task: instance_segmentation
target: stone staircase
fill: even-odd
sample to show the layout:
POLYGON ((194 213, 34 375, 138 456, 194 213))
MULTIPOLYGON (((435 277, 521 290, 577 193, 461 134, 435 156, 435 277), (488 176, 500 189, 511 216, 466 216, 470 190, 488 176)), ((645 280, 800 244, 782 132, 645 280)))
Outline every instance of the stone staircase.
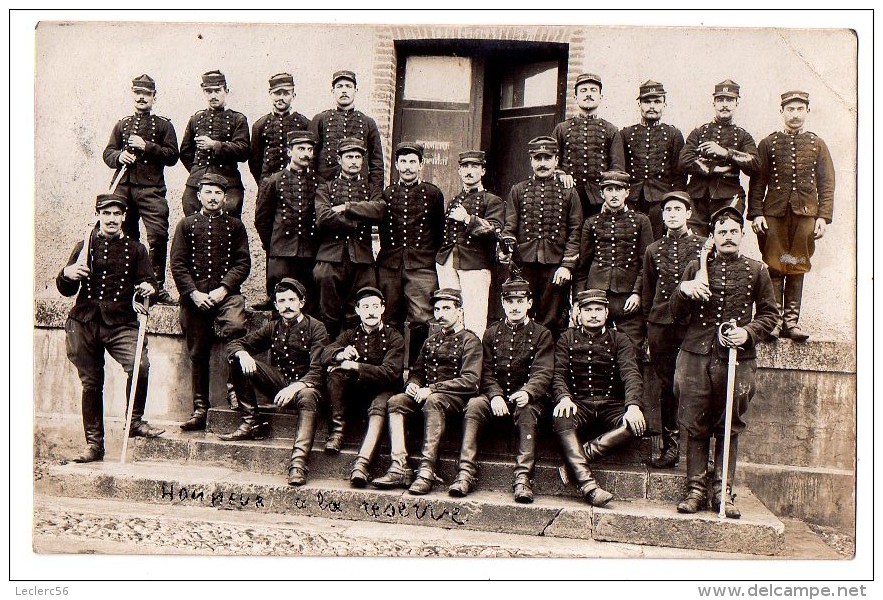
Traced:
MULTIPOLYGON (((722 520, 709 511, 690 516, 677 513, 675 506, 685 487, 684 470, 656 470, 643 464, 651 449, 645 439, 592 466, 600 485, 616 496, 605 508, 594 508, 578 498, 574 486, 562 484, 558 474, 559 460, 548 427, 541 427, 535 483, 536 501, 529 505, 515 504, 511 497, 512 444, 504 429, 483 438, 478 490, 463 499, 450 498, 441 484, 428 496, 412 496, 403 490, 355 489, 348 485, 348 475, 363 429, 361 423, 350 426, 343 452, 335 457, 322 453, 324 434, 321 425, 309 463, 308 485, 291 488, 285 481, 295 415, 262 407, 268 414, 272 437, 266 440, 235 443, 219 441, 216 434, 231 431, 238 425, 238 414, 228 409, 211 409, 206 433, 168 433, 157 439, 136 439, 129 463, 123 465, 109 459, 101 463, 50 466, 39 484, 42 492, 50 495, 226 510, 297 515, 577 539, 588 539, 680 548, 776 556, 784 546, 784 525, 747 490, 737 487, 737 503, 743 515, 740 520, 722 520)), ((455 475, 460 433, 457 423, 449 424, 438 468, 439 475, 449 483, 455 475)), ((382 474, 388 465, 388 447, 381 446, 371 469, 374 476, 382 474)), ((421 434, 418 421, 409 431, 409 452, 416 455, 421 434)))

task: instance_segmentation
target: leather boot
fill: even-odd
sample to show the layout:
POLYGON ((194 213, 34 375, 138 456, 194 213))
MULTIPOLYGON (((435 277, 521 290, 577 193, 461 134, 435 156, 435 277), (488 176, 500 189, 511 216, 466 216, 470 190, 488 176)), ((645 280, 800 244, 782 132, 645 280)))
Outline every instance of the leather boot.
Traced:
POLYGON ((677 466, 679 461, 679 430, 665 428, 662 435, 663 445, 661 453, 658 458, 651 460, 651 465, 656 468, 673 468, 677 466))
POLYGON ((369 479, 369 473, 368 468, 372 459, 384 425, 384 417, 380 415, 369 415, 368 427, 363 441, 351 471, 350 480, 351 484, 356 487, 365 487, 369 479))
POLYGON ((464 497, 474 490, 477 482, 477 463, 478 437, 481 426, 480 422, 471 418, 465 418, 463 424, 463 437, 460 456, 458 475, 453 483, 449 487, 448 492, 451 497, 464 497))
POLYGON ((790 275, 785 278, 784 297, 784 323, 782 329, 781 336, 786 337, 798 342, 806 341, 810 336, 801 330, 798 324, 802 301, 802 292, 804 275, 799 275, 790 275))
POLYGON ((513 495, 516 503, 532 503, 534 499, 532 482, 527 474, 520 473, 515 476, 515 480, 513 486, 513 495))
POLYGON ((347 385, 348 377, 341 374, 345 372, 337 372, 331 374, 328 378, 327 385, 330 408, 330 418, 328 426, 328 433, 324 450, 328 454, 339 454, 343 442, 345 422, 344 417, 345 408, 344 395, 347 385))
POLYGON ((240 410, 242 414, 242 422, 238 428, 231 433, 218 435, 219 439, 226 441, 240 441, 265 439, 268 435, 269 424, 261 418, 253 386, 239 370, 238 365, 231 365, 231 376, 239 393, 237 395, 240 410))
POLYGON ((397 413, 390 413, 388 417, 391 452, 391 466, 385 475, 371 481, 372 486, 382 489, 401 488, 406 488, 412 483, 414 476, 412 469, 408 466, 405 434, 404 415, 397 413))
POLYGON ((780 337, 783 326, 783 319, 784 303, 783 298, 785 279, 784 274, 769 269, 769 273, 772 284, 774 297, 778 314, 778 319, 776 325, 770 334, 770 338, 773 339, 780 337))
POLYGON ((563 455, 577 481, 580 494, 593 506, 602 506, 611 500, 613 495, 599 487, 592 474, 575 429, 569 429, 558 432, 563 455))
MULTIPOLYGON (((148 370, 140 370, 134 397, 132 415, 129 431, 129 438, 139 437, 152 438, 161 436, 166 430, 154 427, 142 419, 145 411, 148 382, 148 370)), ((131 387, 131 375, 127 380, 127 397, 128 399, 131 387)))
POLYGON ((300 410, 298 417, 298 422, 288 470, 288 485, 297 486, 305 484, 308 471, 307 464, 312 445, 316 427, 317 413, 312 411, 306 411, 300 410))
MULTIPOLYGON (((735 506, 734 501, 735 497, 732 493, 735 475, 738 446, 738 437, 731 435, 728 471, 728 481, 725 499, 725 514, 727 518, 737 519, 741 517, 741 513, 735 506)), ((722 492, 724 436, 716 437, 715 450, 715 461, 712 485, 712 498, 711 507, 713 511, 719 512, 722 492)))
POLYGON ((84 432, 87 446, 85 450, 77 456, 73 458, 73 462, 83 463, 103 460, 104 454, 103 396, 103 392, 99 390, 93 390, 83 388, 81 396, 82 411, 84 432))
POLYGON ((626 424, 622 424, 621 426, 604 433, 593 440, 584 444, 583 449, 585 455, 589 462, 593 462, 607 455, 617 446, 634 438, 634 436, 626 424))
POLYGON ((208 397, 209 381, 208 377, 209 373, 209 368, 207 364, 191 363, 191 375, 193 402, 193 411, 190 419, 180 425, 181 431, 187 431, 204 430, 206 427, 207 413, 209 406, 208 397))
POLYGON ((440 443, 445 427, 445 413, 435 410, 425 411, 424 441, 420 466, 414 481, 408 489, 409 493, 413 495, 425 495, 431 491, 435 483, 443 483, 441 479, 435 474, 434 469, 436 462, 440 443))
POLYGON ((228 381, 227 386, 226 398, 228 405, 231 410, 239 410, 239 402, 238 397, 233 384, 228 381))
POLYGON ((519 500, 519 492, 515 489, 515 502, 531 503, 533 499, 532 488, 532 479, 534 475, 536 454, 536 439, 537 419, 535 414, 528 407, 518 412, 518 419, 516 423, 518 435, 518 447, 515 462, 514 474, 515 480, 514 488, 518 488, 520 481, 526 485, 525 499, 529 494, 530 499, 519 500))
POLYGON ((707 506, 707 487, 706 474, 708 458, 708 440, 689 437, 687 443, 686 453, 687 471, 687 492, 685 496, 677 506, 678 512, 691 514, 703 509, 707 506))

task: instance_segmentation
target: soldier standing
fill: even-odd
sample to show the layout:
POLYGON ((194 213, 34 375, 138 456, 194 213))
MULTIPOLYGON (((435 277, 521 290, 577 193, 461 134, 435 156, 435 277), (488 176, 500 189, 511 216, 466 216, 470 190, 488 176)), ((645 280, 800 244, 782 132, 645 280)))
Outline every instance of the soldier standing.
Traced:
POLYGON ((251 151, 248 161, 249 170, 259 186, 266 177, 284 169, 289 163, 287 134, 292 131, 306 131, 309 127, 309 119, 292 108, 292 103, 295 96, 293 75, 286 73, 278 73, 269 78, 269 94, 274 111, 259 118, 253 125, 251 135, 251 151))
POLYGON ((200 204, 197 197, 198 183, 205 173, 219 174, 227 178, 228 186, 224 208, 226 213, 240 220, 243 206, 244 189, 237 163, 246 161, 250 154, 250 140, 247 120, 244 114, 225 108, 229 91, 225 76, 218 70, 203 73, 201 86, 209 107, 198 112, 189 119, 181 144, 180 159, 189 172, 182 199, 185 217, 200 211, 200 204))
POLYGON ((750 181, 748 214, 770 273, 781 319, 771 334, 804 342, 809 336, 798 326, 801 304, 804 274, 812 268, 810 261, 815 249, 815 241, 823 237, 827 226, 832 221, 835 177, 831 155, 824 141, 813 132, 803 131, 809 111, 809 93, 801 91, 789 91, 781 95, 781 111, 785 130, 773 133, 761 141, 759 148, 760 165, 757 173, 750 181))
POLYGON ((695 513, 707 505, 707 468, 710 436, 715 435, 712 509, 718 511, 721 501, 725 502, 725 515, 731 519, 741 516, 734 504, 731 492, 735 474, 739 433, 745 429, 743 416, 755 391, 756 344, 771 332, 778 318, 771 282, 765 264, 740 255, 744 221, 740 208, 727 206, 712 214, 714 252, 707 260, 707 268, 701 273, 699 258, 689 264, 677 289, 670 297, 670 309, 674 320, 689 320, 676 363, 674 391, 679 403, 679 424, 687 431, 687 494, 677 507, 678 512, 695 513), (729 348, 738 348, 733 386, 734 394, 728 472, 729 489, 722 490, 725 415, 729 348), (726 333, 719 328, 728 321, 733 324, 726 333))
POLYGON ((678 465, 679 457, 678 403, 673 390, 675 367, 678 351, 685 332, 685 323, 674 321, 669 306, 669 299, 676 290, 687 264, 697 256, 706 239, 692 233, 686 225, 691 215, 691 199, 686 192, 676 191, 665 194, 659 204, 662 209, 661 216, 666 228, 666 234, 648 246, 643 257, 643 276, 641 305, 646 323, 650 361, 660 382, 660 412, 663 429, 661 455, 651 461, 652 466, 659 468, 670 468, 678 465))
POLYGON ((243 420, 239 428, 230 434, 218 436, 223 440, 249 440, 266 438, 269 425, 261 419, 255 394, 255 387, 272 399, 279 409, 294 404, 298 417, 288 472, 288 484, 296 486, 306 483, 307 465, 315 432, 318 407, 322 397, 321 391, 323 378, 320 356, 322 351, 330 342, 324 325, 318 320, 301 312, 307 292, 301 283, 285 277, 276 286, 274 298, 280 319, 268 321, 257 330, 227 344, 227 354, 243 420), (270 350, 269 364, 252 357, 270 350))
POLYGON ((227 179, 217 174, 206 174, 200 181, 198 197, 202 205, 200 212, 183 218, 176 227, 171 254, 172 275, 181 298, 179 320, 187 345, 191 366, 193 409, 190 419, 179 426, 183 431, 204 430, 210 402, 210 361, 215 322, 219 325, 220 337, 226 341, 246 335, 245 302, 239 288, 250 272, 251 262, 246 231, 241 221, 224 213, 223 208, 227 179))
MULTIPOLYGON (((122 366, 128 376, 126 390, 128 400, 131 386, 138 333, 136 313, 146 313, 146 308, 138 302, 133 301, 132 294, 147 298, 155 292, 153 276, 147 252, 143 245, 121 233, 127 202, 127 197, 111 194, 100 194, 96 200, 97 228, 91 232, 88 249, 84 249, 84 241, 77 242, 66 265, 56 278, 56 288, 64 296, 78 295, 65 325, 68 358, 77 369, 82 387, 82 415, 87 448, 73 461, 82 463, 104 460, 103 396, 105 351, 122 366)), ((142 420, 146 404, 149 362, 145 338, 134 398, 129 437, 157 437, 164 432, 142 420)))
POLYGON ((621 132, 625 155, 625 171, 631 175, 631 186, 628 201, 629 207, 648 216, 653 229, 654 239, 659 239, 666 231, 662 216, 661 200, 666 193, 673 191, 683 191, 686 186, 686 175, 680 171, 678 160, 685 141, 683 135, 675 126, 661 122, 666 104, 666 93, 662 83, 649 80, 640 85, 638 100, 641 116, 641 123, 623 128, 621 132))
POLYGON ((144 74, 131 81, 136 114, 124 118, 116 123, 103 153, 104 162, 115 171, 114 180, 121 169, 126 169, 113 193, 127 198, 126 218, 123 232, 135 242, 140 239, 139 218, 144 222, 153 272, 158 285, 156 301, 162 304, 176 304, 164 286, 169 228, 169 213, 164 176, 164 167, 176 164, 179 156, 176 132, 169 119, 152 113, 156 97, 156 83, 150 76, 144 74))
POLYGON ((385 476, 372 480, 372 485, 379 488, 409 487, 409 494, 424 495, 431 491, 435 483, 441 481, 435 473, 438 451, 448 415, 462 413, 468 399, 478 392, 482 366, 482 354, 481 341, 470 331, 463 326, 462 296, 460 290, 443 288, 434 292, 432 296, 434 315, 441 328, 426 340, 416 364, 410 371, 404 392, 391 397, 388 404, 388 419, 391 447, 391 465, 385 476), (424 435, 422 455, 416 479, 411 483, 413 473, 407 463, 407 451, 405 443, 405 417, 422 407, 424 415, 424 435))
POLYGON ((487 325, 488 301, 491 278, 491 270, 496 262, 497 241, 503 226, 505 208, 502 199, 483 188, 482 179, 485 173, 485 152, 472 150, 459 153, 458 172, 463 188, 447 208, 442 245, 436 257, 436 268, 440 287, 464 290, 469 292, 464 299, 464 326, 481 338, 487 325))
POLYGON ((506 202, 505 223, 502 239, 507 250, 519 267, 522 275, 530 284, 532 297, 536 300, 535 319, 557 336, 563 328, 563 314, 566 310, 569 298, 569 289, 572 273, 578 263, 580 227, 583 221, 579 198, 574 188, 566 189, 556 176, 558 145, 552 137, 542 136, 529 141, 528 148, 533 175, 530 179, 517 183, 511 188, 506 202))
POLYGON ((332 79, 332 93, 336 106, 314 116, 310 124, 310 129, 317 137, 316 166, 319 176, 326 181, 334 179, 340 171, 337 152, 339 144, 344 138, 358 138, 366 149, 366 156, 360 172, 377 190, 382 190, 384 182, 384 161, 380 134, 375 120, 354 108, 357 87, 356 74, 348 69, 334 72, 332 79))
POLYGON ((269 175, 261 181, 255 212, 255 226, 267 257, 266 284, 267 300, 253 307, 259 310, 271 310, 273 303, 271 299, 276 284, 283 278, 291 277, 304 284, 308 292, 304 310, 307 314, 316 315, 317 293, 313 279, 313 270, 318 243, 316 232, 315 201, 318 179, 312 167, 315 142, 314 133, 307 131, 288 131, 287 135, 287 155, 289 159, 288 167, 269 175))
POLYGON ((366 149, 361 140, 356 138, 343 138, 338 147, 338 157, 342 170, 338 177, 319 186, 316 193, 316 220, 320 241, 313 273, 319 294, 319 309, 330 335, 334 337, 339 333, 346 319, 354 320, 354 293, 365 286, 377 286, 372 247, 372 225, 380 221, 385 207, 380 190, 360 175, 366 149))
POLYGON ((558 436, 564 458, 578 484, 580 493, 592 506, 603 506, 613 498, 612 494, 597 485, 588 464, 606 455, 615 447, 644 434, 646 426, 641 406, 642 381, 635 357, 635 349, 626 335, 606 327, 608 297, 604 290, 589 289, 578 293, 575 300, 577 312, 575 326, 568 329, 559 338, 555 351, 553 381, 552 385, 555 404, 553 411, 553 428, 558 436), (579 430, 601 425, 605 433, 580 446, 579 430))
POLYGON ((588 73, 578 75, 575 83, 574 94, 579 110, 576 116, 557 125, 552 134, 560 150, 561 168, 571 176, 581 201, 582 215, 586 217, 598 213, 603 202, 600 193, 600 177, 602 172, 610 170, 623 170, 625 166, 622 139, 618 128, 596 114, 603 96, 600 76, 588 73))
POLYGON ((386 206, 379 228, 380 249, 376 259, 379 287, 386 299, 386 313, 389 325, 404 333, 405 320, 409 327, 409 343, 408 360, 412 365, 429 333, 428 323, 432 317, 431 292, 439 287, 434 259, 442 241, 445 221, 443 193, 438 187, 420 178, 424 163, 424 147, 414 142, 402 142, 395 147, 396 169, 399 175, 398 181, 384 189, 383 196, 386 206))
POLYGON ((533 477, 534 471, 537 421, 551 385, 554 357, 554 345, 550 331, 527 316, 532 304, 529 283, 522 278, 513 278, 502 284, 502 303, 505 319, 488 326, 483 339, 483 362, 480 395, 469 399, 463 422, 463 439, 460 453, 459 472, 449 491, 450 496, 461 497, 470 493, 476 485, 478 468, 477 459, 479 434, 483 426, 495 417, 510 417, 516 425, 518 436, 518 448, 515 465, 513 490, 515 502, 530 504, 533 500, 533 477))
POLYGON ((688 136, 679 158, 680 170, 690 175, 687 191, 693 202, 693 215, 689 224, 692 231, 703 236, 709 234, 710 215, 738 198, 737 209, 745 211, 745 193, 740 183, 740 170, 750 176, 756 171, 758 164, 757 149, 753 138, 748 132, 733 123, 733 119, 740 95, 740 86, 731 80, 725 80, 715 86, 713 97, 715 120, 693 130, 688 136))
POLYGON ((400 333, 382 322, 385 304, 382 292, 374 287, 365 287, 358 291, 356 298, 356 311, 361 321, 358 326, 344 331, 322 353, 322 364, 328 370, 326 388, 331 410, 331 425, 325 447, 326 453, 339 454, 344 432, 347 404, 359 406, 363 412, 367 404, 368 428, 352 469, 350 480, 356 487, 364 487, 369 478, 368 469, 383 430, 388 400, 402 385, 404 341, 400 333))

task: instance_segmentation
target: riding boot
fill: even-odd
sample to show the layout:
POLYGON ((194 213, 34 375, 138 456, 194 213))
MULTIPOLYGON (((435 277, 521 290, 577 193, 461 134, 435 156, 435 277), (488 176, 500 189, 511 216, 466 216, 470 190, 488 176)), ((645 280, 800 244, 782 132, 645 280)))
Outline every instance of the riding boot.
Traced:
POLYGON ((634 435, 624 422, 621 426, 607 432, 588 442, 583 445, 583 450, 588 461, 593 462, 607 455, 617 446, 629 440, 634 439, 634 435))
POLYGON ((350 482, 357 487, 364 487, 369 479, 369 474, 368 469, 383 430, 384 422, 384 417, 381 415, 369 415, 367 431, 353 466, 350 477, 350 482))
POLYGON ((707 482, 706 478, 708 458, 708 439, 689 437, 687 441, 686 453, 687 471, 687 492, 685 496, 677 506, 678 512, 691 514, 703 509, 707 506, 707 482))
POLYGON ((349 378, 338 372, 330 375, 327 382, 328 396, 330 407, 330 419, 328 425, 328 433, 324 450, 329 454, 339 454, 343 442, 345 422, 344 420, 345 408, 344 396, 349 378))
POLYGON ((801 309, 803 284, 804 276, 800 274, 798 275, 789 275, 785 278, 784 299, 784 322, 781 335, 798 342, 802 342, 807 340, 809 335, 802 331, 798 324, 801 309))
POLYGON ((209 391, 209 365, 201 362, 191 362, 191 377, 193 401, 193 411, 190 419, 180 425, 180 430, 187 431, 203 430, 206 428, 207 412, 209 408, 209 403, 208 399, 209 391))
POLYGON ((294 486, 303 485, 306 481, 306 477, 308 470, 307 463, 312 447, 316 426, 317 412, 300 410, 298 416, 298 422, 288 470, 288 484, 294 486))
POLYGON ((424 495, 431 491, 435 483, 441 481, 434 471, 440 443, 445 427, 445 413, 439 410, 425 410, 424 441, 420 466, 415 479, 408 490, 411 495, 424 495))
MULTIPOLYGON (((734 504, 735 496, 731 493, 734 485, 738 447, 738 436, 731 435, 730 442, 729 460, 727 472, 727 486, 725 500, 725 517, 736 519, 740 518, 741 514, 734 504)), ((712 485, 712 500, 711 507, 715 512, 719 511, 722 494, 723 464, 724 444, 723 436, 718 436, 715 442, 715 460, 712 485)))
POLYGON ((219 439, 226 441, 236 441, 265 439, 268 434, 268 423, 264 422, 261 418, 253 386, 238 369, 234 368, 232 374, 238 390, 237 396, 241 413, 242 422, 238 428, 229 434, 219 434, 219 439))
POLYGON ((397 413, 389 413, 388 418, 391 452, 391 465, 385 476, 371 480, 372 486, 383 489, 387 489, 399 487, 407 488, 413 480, 414 474, 407 461, 407 453, 405 435, 404 415, 397 413))
POLYGON ((478 436, 482 425, 478 420, 470 418, 464 418, 463 427, 463 437, 460 456, 458 473, 455 480, 449 487, 448 494, 454 497, 464 497, 474 490, 477 480, 477 470, 478 436))
POLYGON ((157 282, 157 292, 154 301, 159 304, 170 305, 178 305, 178 301, 166 290, 165 285, 166 261, 167 263, 168 241, 165 239, 158 239, 150 250, 150 257, 154 274, 157 282))
POLYGON ((769 271, 775 301, 777 310, 777 321, 776 325, 770 334, 770 338, 778 338, 782 332, 783 326, 784 303, 783 298, 783 293, 785 282, 785 275, 771 269, 769 271))
POLYGON ((73 459, 74 462, 84 463, 103 460, 104 454, 103 396, 102 390, 95 390, 83 388, 81 397, 83 424, 87 448, 78 456, 73 459))
POLYGON ((581 495, 593 506, 603 506, 612 499, 613 495, 599 487, 592 474, 575 429, 569 429, 558 432, 559 440, 564 458, 576 478, 581 495))
POLYGON ((519 476, 524 475, 531 481, 533 478, 535 469, 536 453, 536 441, 537 419, 535 413, 530 410, 529 407, 525 407, 519 414, 516 424, 518 435, 518 447, 515 462, 514 475, 517 481, 519 476))
POLYGON ((651 465, 656 468, 672 468, 677 466, 679 461, 679 430, 664 428, 662 436, 663 445, 661 453, 658 458, 651 460, 651 465))
MULTIPOLYGON (((148 370, 142 369, 139 374, 134 397, 132 415, 130 423, 129 434, 130 438, 138 437, 153 438, 161 436, 165 431, 164 429, 153 427, 143 420, 146 404, 148 381, 148 370)), ((126 388, 127 398, 129 397, 131 392, 132 376, 128 375, 126 388)))

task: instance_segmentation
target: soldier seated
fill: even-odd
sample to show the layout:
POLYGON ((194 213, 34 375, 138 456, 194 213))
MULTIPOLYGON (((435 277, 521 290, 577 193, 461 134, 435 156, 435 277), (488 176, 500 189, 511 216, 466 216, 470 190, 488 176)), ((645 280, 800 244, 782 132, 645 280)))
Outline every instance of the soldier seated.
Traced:
POLYGON ((559 339, 556 347, 553 381, 553 392, 556 402, 553 412, 554 421, 553 428, 559 438, 563 455, 577 481, 581 495, 593 506, 603 506, 613 498, 612 494, 599 487, 588 464, 606 455, 616 446, 644 434, 646 427, 640 404, 642 396, 642 380, 637 366, 634 348, 626 335, 606 327, 608 299, 604 290, 590 289, 579 293, 576 298, 577 312, 576 325, 566 330, 559 339), (605 428, 604 434, 580 446, 578 434, 579 430, 599 424, 605 428))
POLYGON ((514 500, 520 503, 531 503, 533 499, 533 482, 537 421, 543 402, 550 388, 553 365, 553 341, 550 331, 527 316, 532 304, 529 282, 518 277, 502 284, 502 302, 505 319, 491 325, 485 332, 483 339, 482 395, 469 399, 465 414, 458 476, 449 489, 450 496, 461 497, 471 492, 476 485, 478 436, 482 426, 494 417, 511 417, 518 430, 518 450, 514 472, 514 500))

